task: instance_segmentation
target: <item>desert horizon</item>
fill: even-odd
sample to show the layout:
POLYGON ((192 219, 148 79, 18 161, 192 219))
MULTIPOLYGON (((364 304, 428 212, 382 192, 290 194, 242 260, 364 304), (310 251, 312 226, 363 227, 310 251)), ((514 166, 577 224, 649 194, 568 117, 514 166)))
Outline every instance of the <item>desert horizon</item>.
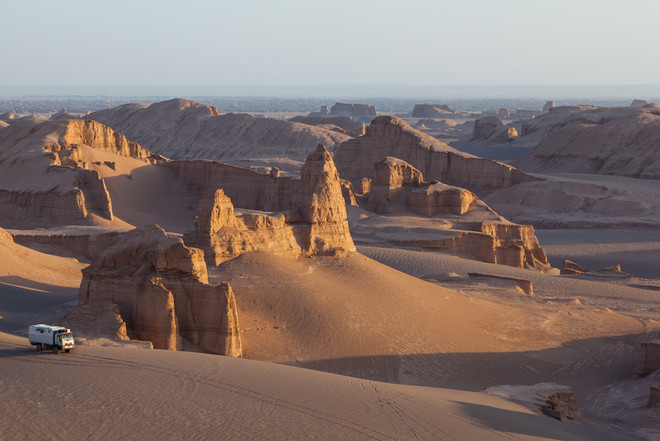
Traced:
POLYGON ((659 6, 646 0, 624 7, 615 2, 537 4, 416 1, 406 5, 338 0, 331 7, 294 1, 276 5, 260 0, 231 6, 200 0, 184 6, 151 1, 90 6, 77 0, 69 4, 5 4, 8 36, 0 80, 0 438, 10 440, 54 439, 401 440, 660 440, 660 106, 659 63, 648 55, 659 6))

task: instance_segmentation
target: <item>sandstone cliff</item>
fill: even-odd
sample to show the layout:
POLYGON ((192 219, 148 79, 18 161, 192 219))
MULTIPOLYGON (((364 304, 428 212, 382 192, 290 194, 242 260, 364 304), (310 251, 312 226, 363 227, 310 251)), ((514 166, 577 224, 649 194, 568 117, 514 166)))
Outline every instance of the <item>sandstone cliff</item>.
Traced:
POLYGON ((202 250, 186 247, 181 239, 170 236, 158 226, 144 226, 131 231, 120 236, 84 270, 79 295, 79 303, 83 305, 110 302, 118 305, 122 318, 126 322, 129 333, 142 340, 150 340, 156 348, 173 350, 182 348, 182 337, 205 351, 230 356, 241 356, 241 346, 236 304, 230 285, 209 285, 206 266, 202 250))
POLYGON ((316 151, 307 157, 299 180, 278 176, 276 171, 265 174, 209 161, 174 161, 168 164, 186 184, 197 186, 203 199, 199 204, 195 231, 184 236, 186 243, 204 249, 209 263, 214 265, 249 251, 262 251, 296 257, 302 253, 310 255, 344 255, 355 250, 348 226, 345 204, 341 183, 332 158, 324 146, 319 145, 316 151), (234 207, 241 209, 241 213, 235 213, 234 207))
POLYGON ((364 134, 365 128, 365 124, 350 117, 346 116, 296 116, 288 120, 290 121, 315 126, 335 126, 340 129, 346 134, 353 136, 360 136, 364 134))
POLYGON ((86 118, 101 122, 124 134, 150 151, 175 159, 212 159, 243 166, 275 166, 290 172, 296 172, 306 157, 321 142, 333 151, 339 143, 348 140, 350 136, 322 128, 294 122, 268 118, 258 118, 248 114, 231 114, 219 115, 216 108, 188 100, 175 99, 149 105, 143 104, 129 104, 90 114, 86 118))
POLYGON ((94 121, 74 119, 58 119, 53 121, 28 119, 14 123, 0 133, 0 207, 0 221, 4 226, 22 228, 60 223, 83 222, 95 216, 112 222, 114 216, 112 203, 106 183, 92 163, 97 156, 105 154, 114 158, 123 157, 138 161, 142 166, 162 160, 108 127, 94 121))
POLYGON ((335 153, 335 162, 342 178, 355 182, 364 177, 371 177, 373 172, 373 164, 388 156, 392 156, 404 160, 422 172, 426 179, 434 180, 475 190, 506 187, 520 183, 538 180, 513 167, 494 161, 473 156, 459 151, 411 127, 399 118, 391 116, 382 116, 375 119, 367 128, 364 136, 344 142, 335 153))
POLYGON ((501 217, 469 190, 437 182, 424 182, 421 172, 400 159, 389 157, 374 164, 374 180, 369 194, 360 196, 362 210, 351 208, 351 232, 359 243, 367 244, 384 243, 397 246, 422 248, 469 256, 483 261, 522 268, 532 268, 544 271, 550 268, 546 254, 539 244, 532 226, 514 224, 501 217))

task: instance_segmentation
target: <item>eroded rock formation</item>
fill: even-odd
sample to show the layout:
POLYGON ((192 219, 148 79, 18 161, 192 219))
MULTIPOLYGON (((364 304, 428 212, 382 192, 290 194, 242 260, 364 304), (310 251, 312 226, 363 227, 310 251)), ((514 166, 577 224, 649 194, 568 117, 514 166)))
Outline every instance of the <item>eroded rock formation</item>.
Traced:
POLYGON ((503 125, 502 121, 498 118, 494 116, 489 116, 482 118, 475 121, 472 135, 472 139, 481 139, 486 138, 498 127, 503 125))
POLYGON ((560 385, 553 383, 539 383, 531 386, 513 385, 509 385, 490 387, 486 389, 486 393, 506 398, 520 403, 539 413, 542 413, 559 420, 578 423, 582 421, 582 416, 577 406, 572 387, 560 385))
POLYGON ((389 156, 401 159, 421 171, 427 180, 434 180, 474 190, 506 187, 523 182, 533 181, 538 179, 524 173, 510 166, 494 161, 477 157, 461 152, 410 126, 399 118, 391 116, 382 116, 375 119, 367 128, 364 136, 347 141, 340 145, 335 155, 335 162, 342 178, 355 182, 365 177, 373 177, 373 164, 389 156))
POLYGON ((280 177, 275 173, 265 174, 209 161, 175 161, 169 164, 186 183, 197 186, 204 199, 199 203, 195 232, 184 235, 186 242, 207 251, 207 262, 214 265, 248 251, 265 251, 297 258, 301 252, 310 255, 343 255, 355 250, 348 226, 344 197, 341 183, 331 155, 324 146, 319 145, 316 151, 307 157, 299 179, 280 177), (234 207, 244 210, 257 210, 261 212, 245 211, 236 214, 234 207))
POLYGON ((129 104, 90 114, 86 118, 101 122, 124 134, 134 141, 155 153, 174 159, 211 159, 242 166, 276 166, 291 173, 299 170, 306 156, 321 142, 333 151, 338 144, 352 137, 320 127, 272 118, 260 118, 247 114, 236 114, 232 113, 220 115, 215 107, 189 100, 175 99, 149 105, 145 104, 129 104))
POLYGON ((641 343, 641 347, 637 370, 637 376, 645 376, 657 370, 660 370, 660 339, 653 340, 641 343))
POLYGON ((354 217, 351 226, 351 231, 356 238, 367 243, 384 242, 391 244, 441 250, 456 254, 468 255, 483 261, 523 268, 549 269, 547 257, 540 245, 531 226, 514 224, 499 216, 473 193, 465 189, 436 182, 424 182, 421 172, 400 159, 388 157, 374 164, 374 179, 369 196, 361 195, 364 209, 387 215, 380 218, 375 215, 354 217), (399 224, 396 220, 397 214, 401 215, 405 207, 434 221, 430 222, 407 216, 399 224))
POLYGON ((369 122, 378 115, 374 106, 369 104, 359 104, 338 102, 331 107, 329 114, 331 116, 345 116, 354 117, 363 122, 369 122))
POLYGON ((326 128, 330 128, 327 126, 335 126, 343 131, 343 133, 353 136, 360 136, 364 134, 365 128, 364 122, 359 121, 347 116, 296 116, 288 120, 290 121, 315 126, 322 126, 326 128))
POLYGON ((170 236, 158 226, 153 225, 138 228, 122 235, 84 270, 79 295, 79 303, 83 305, 107 302, 116 303, 129 331, 139 339, 151 341, 155 348, 175 350, 182 347, 182 336, 205 351, 232 356, 241 356, 241 347, 236 304, 231 287, 227 284, 209 285, 203 254, 202 250, 186 247, 181 239, 170 236))
POLYGON ((421 118, 432 118, 444 116, 456 113, 445 104, 415 104, 411 116, 421 118))

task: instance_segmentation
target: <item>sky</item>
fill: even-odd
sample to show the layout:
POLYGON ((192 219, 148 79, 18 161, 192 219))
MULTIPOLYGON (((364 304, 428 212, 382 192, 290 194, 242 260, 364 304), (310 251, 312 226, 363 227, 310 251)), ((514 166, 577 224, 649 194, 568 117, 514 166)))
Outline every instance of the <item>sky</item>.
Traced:
POLYGON ((87 0, 0 0, 0 25, 5 39, 0 54, 0 87, 25 91, 40 86, 111 87, 216 86, 300 86, 304 88, 361 86, 376 87, 464 86, 477 85, 660 85, 660 59, 657 55, 657 21, 660 16, 660 1, 654 0, 545 0, 404 0, 335 0, 322 2, 311 0, 185 0, 114 0, 110 2, 87 0))

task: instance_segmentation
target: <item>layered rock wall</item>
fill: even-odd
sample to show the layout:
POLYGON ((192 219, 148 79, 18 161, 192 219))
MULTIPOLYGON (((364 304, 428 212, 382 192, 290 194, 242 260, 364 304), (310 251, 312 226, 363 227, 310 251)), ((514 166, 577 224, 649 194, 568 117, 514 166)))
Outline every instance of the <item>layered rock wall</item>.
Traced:
POLYGON ((355 182, 364 177, 371 177, 373 173, 373 164, 389 156, 395 157, 403 160, 422 172, 426 180, 436 180, 449 184, 476 190, 506 187, 520 183, 539 180, 513 167, 494 161, 477 157, 463 153, 411 127, 399 118, 391 116, 382 116, 375 119, 367 128, 364 136, 342 143, 335 154, 335 162, 342 178, 355 182))
POLYGON ((169 236, 158 226, 144 226, 131 231, 120 236, 84 270, 79 295, 80 305, 109 302, 117 304, 129 331, 140 339, 152 341, 155 348, 175 350, 182 347, 182 336, 205 351, 238 357, 242 354, 235 300, 230 285, 209 285, 202 250, 186 247, 181 239, 169 236))

